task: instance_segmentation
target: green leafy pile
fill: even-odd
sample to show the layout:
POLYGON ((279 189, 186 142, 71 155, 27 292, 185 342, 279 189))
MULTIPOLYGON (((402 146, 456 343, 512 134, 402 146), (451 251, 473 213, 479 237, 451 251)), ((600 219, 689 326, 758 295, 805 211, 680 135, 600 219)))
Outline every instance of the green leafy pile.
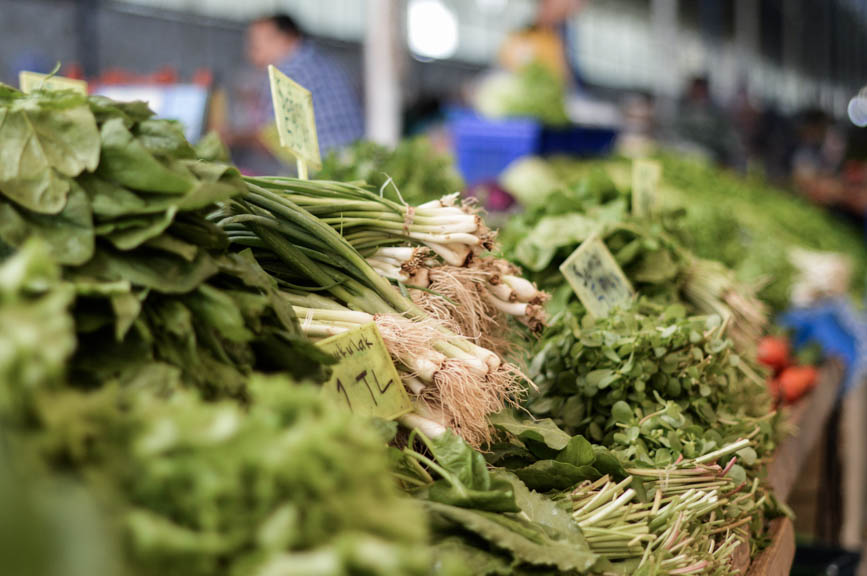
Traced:
POLYGON ((244 397, 244 375, 254 368, 288 370, 299 376, 316 374, 324 357, 301 336, 290 305, 281 301, 272 281, 248 254, 227 255, 227 236, 205 217, 215 203, 243 192, 244 186, 237 170, 227 165, 199 161, 177 123, 156 119, 144 103, 124 104, 65 91, 25 94, 0 85, 0 214, 0 254, 8 254, 35 237, 46 243, 51 257, 63 266, 62 277, 74 287, 76 328, 79 345, 73 368, 77 381, 129 380, 148 373, 171 382, 183 381, 198 387, 207 395, 244 397))
POLYGON ((534 203, 534 208, 512 219, 503 235, 503 243, 514 260, 537 275, 532 278, 545 288, 560 295, 554 301, 562 303, 570 298, 571 291, 563 281, 558 266, 585 240, 595 234, 606 244, 638 293, 660 304, 683 303, 692 314, 716 314, 727 320, 728 333, 740 350, 753 357, 755 345, 764 333, 767 320, 767 308, 757 296, 755 286, 739 282, 734 272, 720 263, 699 258, 684 244, 679 224, 682 212, 665 212, 651 218, 634 217, 631 212, 631 194, 617 187, 604 170, 591 169, 565 187, 545 193, 544 202, 534 203))
POLYGON ((753 438, 755 447, 741 454, 744 464, 753 465, 758 456, 768 456, 773 449, 774 425, 765 383, 734 351, 717 316, 687 316, 683 307, 675 304, 664 309, 645 303, 631 309, 617 310, 604 319, 593 319, 574 306, 555 319, 543 338, 530 364, 530 373, 540 390, 526 405, 534 415, 551 418, 568 433, 581 434, 610 448, 622 460, 657 467, 669 466, 680 457, 692 458, 708 454, 741 438, 753 438))
POLYGON ((429 573, 431 560, 425 545, 427 533, 423 511, 412 500, 402 497, 388 474, 386 453, 380 436, 363 422, 345 415, 321 396, 317 387, 299 385, 285 378, 253 375, 248 382, 250 405, 246 411, 232 401, 207 403, 191 392, 175 391, 167 398, 159 382, 129 388, 106 386, 95 391, 65 390, 40 399, 38 410, 42 429, 38 440, 47 460, 56 466, 73 467, 109 501, 123 536, 130 569, 136 574, 175 574, 189 576, 220 573, 241 575, 274 573, 307 575, 358 574, 397 575, 429 573))
POLYGON ((555 304, 574 297, 559 270, 560 264, 585 240, 595 234, 603 240, 636 290, 647 297, 652 297, 663 303, 679 302, 692 257, 667 232, 667 220, 636 220, 631 218, 629 196, 617 188, 604 172, 599 171, 587 176, 572 186, 548 194, 544 203, 511 219, 499 236, 505 254, 524 268, 530 278, 543 288, 555 293, 555 304))
MULTIPOLYGON (((0 354, 0 420, 5 438, 0 453, 0 535, 13 573, 41 575, 60 574, 45 558, 64 559, 65 574, 227 574, 370 575, 393 576, 430 574, 431 553, 427 545, 427 523, 420 505, 400 494, 391 477, 387 454, 381 435, 361 420, 349 417, 322 397, 319 387, 299 384, 289 378, 256 374, 246 377, 247 407, 230 400, 206 402, 197 391, 179 387, 177 369, 166 365, 136 372, 123 382, 111 377, 84 384, 66 371, 76 346, 75 327, 87 319, 72 313, 74 285, 63 280, 43 241, 33 238, 0 264, 0 323, 3 327, 0 354)), ((111 367, 136 366, 135 358, 114 358, 111 367)))
POLYGON ((709 165, 664 154, 660 159, 664 168, 663 179, 671 194, 671 205, 682 205, 687 208, 682 226, 686 233, 686 239, 701 256, 721 261, 736 271, 744 281, 764 280, 768 283, 759 294, 778 312, 788 308, 795 270, 788 257, 791 247, 843 253, 851 257, 855 265, 853 290, 863 290, 867 269, 867 253, 859 227, 839 216, 811 204, 787 191, 774 187, 758 176, 740 177, 709 165))
POLYGON ((526 117, 538 119, 542 124, 553 126, 563 126, 568 124, 569 120, 565 107, 565 85, 546 66, 537 62, 532 62, 515 73, 502 73, 487 78, 477 89, 474 99, 474 106, 483 115, 495 118, 508 117, 526 117))
POLYGON ((45 387, 51 387, 61 380, 68 361, 76 348, 75 326, 68 312, 74 297, 73 287, 61 285, 59 268, 49 256, 47 246, 38 240, 26 242, 19 252, 8 258, 0 269, 0 366, 0 421, 7 419, 14 421, 24 418, 35 392, 45 387))
MULTIPOLYGON (((700 257, 718 261, 735 271, 740 282, 761 285, 759 296, 777 313, 789 307, 791 290, 797 272, 788 257, 791 247, 843 253, 851 257, 855 265, 853 273, 855 291, 860 291, 867 276, 867 253, 860 228, 844 218, 816 206, 786 190, 774 186, 758 175, 743 177, 696 160, 663 153, 658 158, 663 168, 660 197, 665 210, 663 214, 667 231, 700 257)), ((556 158, 545 161, 544 166, 527 166, 527 173, 544 171, 544 177, 532 179, 523 176, 523 169, 510 176, 507 188, 527 206, 534 209, 548 201, 548 194, 556 190, 567 191, 574 196, 578 188, 587 192, 582 201, 586 209, 599 202, 598 195, 618 196, 627 201, 631 185, 631 161, 624 158, 583 161, 566 158, 556 158)))
MULTIPOLYGON (((603 571, 608 565, 591 550, 569 513, 568 504, 530 490, 522 480, 507 470, 489 470, 484 456, 467 445, 460 437, 448 433, 436 440, 413 434, 409 446, 403 450, 391 449, 397 477, 421 499, 431 519, 436 553, 444 564, 455 563, 472 575, 580 574, 603 571), (414 437, 419 437, 423 453, 412 449, 414 437)), ((560 452, 569 452, 572 459, 582 458, 577 453, 585 448, 577 442, 571 445, 566 435, 566 445, 560 452)), ((522 424, 507 418, 508 427, 522 426, 525 437, 533 436, 533 424, 522 424)), ((564 432, 543 430, 556 444, 563 440, 564 432)))
POLYGON ((392 149, 372 142, 360 141, 339 153, 333 152, 323 162, 323 166, 316 178, 343 182, 364 181, 373 189, 381 192, 390 199, 416 205, 438 199, 445 194, 449 194, 462 190, 464 185, 451 157, 436 150, 430 141, 423 136, 401 141, 392 149))

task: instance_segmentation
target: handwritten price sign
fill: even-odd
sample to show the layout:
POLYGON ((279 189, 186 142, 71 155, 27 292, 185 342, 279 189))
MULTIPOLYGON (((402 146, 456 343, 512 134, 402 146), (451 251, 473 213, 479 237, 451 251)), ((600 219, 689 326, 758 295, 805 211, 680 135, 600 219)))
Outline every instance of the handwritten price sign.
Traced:
POLYGON ((650 217, 658 211, 658 187, 661 179, 662 169, 658 162, 640 159, 634 161, 632 175, 632 211, 635 216, 642 217, 650 217))
POLYGON ((584 241, 560 266, 560 270, 590 314, 597 317, 604 317, 615 307, 628 305, 634 294, 632 287, 611 253, 600 239, 594 235, 584 241))
POLYGON ((281 145, 290 150, 297 159, 305 164, 303 168, 306 173, 306 164, 318 170, 321 166, 321 160, 311 92, 292 80, 273 66, 269 66, 268 70, 276 124, 281 145))
POLYGON ((72 90, 80 93, 84 95, 88 95, 88 87, 85 81, 27 71, 21 71, 19 74, 19 86, 22 92, 29 93, 39 89, 48 90, 72 90))
POLYGON ((331 379, 325 386, 325 393, 353 413, 390 419, 394 419, 411 411, 413 407, 389 354, 375 325, 371 323, 351 331, 325 339, 318 344, 322 349, 336 357, 338 361, 334 366, 331 379))

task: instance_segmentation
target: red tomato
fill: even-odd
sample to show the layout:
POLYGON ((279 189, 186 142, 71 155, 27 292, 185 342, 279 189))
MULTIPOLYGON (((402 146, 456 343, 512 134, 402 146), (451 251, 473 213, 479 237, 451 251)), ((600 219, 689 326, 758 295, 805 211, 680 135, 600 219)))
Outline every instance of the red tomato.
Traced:
POLYGON ((789 365, 789 348, 788 341, 783 338, 767 336, 763 338, 759 343, 757 354, 759 362, 771 368, 776 372, 781 371, 789 365))
POLYGON ((817 371, 813 366, 792 366, 785 369, 778 378, 780 390, 786 403, 792 403, 796 401, 816 385, 817 371))

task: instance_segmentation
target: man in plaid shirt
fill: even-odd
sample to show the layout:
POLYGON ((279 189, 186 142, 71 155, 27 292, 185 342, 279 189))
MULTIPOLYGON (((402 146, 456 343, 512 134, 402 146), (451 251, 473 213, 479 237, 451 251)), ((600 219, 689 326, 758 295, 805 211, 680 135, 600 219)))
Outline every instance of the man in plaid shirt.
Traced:
MULTIPOLYGON (((279 14, 252 22, 248 28, 246 49, 249 62, 258 69, 264 71, 269 64, 273 64, 282 72, 311 92, 321 153, 325 155, 328 151, 346 146, 363 137, 364 131, 362 108, 358 96, 346 71, 336 62, 321 51, 303 32, 289 15, 279 14)), ((245 111, 247 122, 252 125, 247 137, 238 134, 230 135, 228 143, 239 156, 236 160, 241 167, 252 164, 252 170, 262 172, 265 162, 246 162, 262 150, 257 140, 258 130, 273 122, 273 107, 267 76, 265 80, 252 104, 255 109, 245 111)))

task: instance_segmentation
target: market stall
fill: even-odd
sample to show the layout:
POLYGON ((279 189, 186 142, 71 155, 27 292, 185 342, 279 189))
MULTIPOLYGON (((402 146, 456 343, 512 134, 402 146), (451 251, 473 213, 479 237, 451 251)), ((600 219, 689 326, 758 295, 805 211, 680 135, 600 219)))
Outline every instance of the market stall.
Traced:
MULTIPOLYGON (((71 482, 95 528, 78 561, 131 573, 271 575, 406 574, 785 574, 794 557, 794 531, 786 501, 792 484, 844 386, 842 369, 821 339, 791 351, 773 321, 800 288, 811 297, 839 288, 801 278, 787 251, 795 235, 804 248, 850 249, 851 232, 835 230, 804 204, 755 192, 759 186, 667 155, 643 161, 518 158, 496 186, 520 207, 507 214, 485 214, 478 199, 466 195, 451 163, 422 140, 401 143, 395 151, 364 143, 320 163, 315 122, 290 116, 296 85, 271 68, 280 140, 296 158, 300 177, 241 175, 214 134, 192 146, 179 123, 156 118, 146 104, 40 85, 26 92, 0 84, 0 345, 0 410, 9 449, 0 455, 13 465, 0 498, 16 493, 16 515, 0 515, 0 536, 15 532, 9 518, 26 518, 26 527, 0 545, 33 547, 15 573, 37 573, 55 542, 35 535, 68 531, 79 516, 37 505, 57 483, 71 482), (733 207, 773 202, 776 210, 722 213, 715 195, 724 194, 733 207), (779 207, 801 215, 794 233, 779 207), (723 241, 709 231, 736 230, 723 241), (24 484, 24 473, 43 480, 24 484)), ((860 245, 851 255, 860 271, 867 261, 860 245)), ((859 373, 857 353, 846 364, 848 378, 859 373)))

